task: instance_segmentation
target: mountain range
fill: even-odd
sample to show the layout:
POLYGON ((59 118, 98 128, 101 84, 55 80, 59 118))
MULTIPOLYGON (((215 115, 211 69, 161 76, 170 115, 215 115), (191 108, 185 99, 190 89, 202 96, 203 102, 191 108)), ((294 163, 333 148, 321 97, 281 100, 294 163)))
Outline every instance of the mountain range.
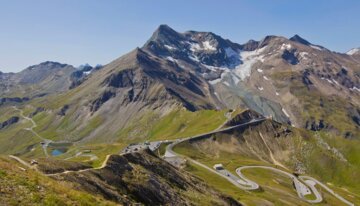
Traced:
MULTIPOLYGON (((328 182, 333 176, 340 175, 336 183, 349 181, 340 178, 348 174, 359 174, 360 168, 359 164, 360 158, 356 151, 360 146, 360 50, 355 48, 346 53, 334 52, 322 46, 311 43, 298 35, 288 38, 280 36, 267 36, 258 41, 250 40, 243 44, 237 43, 210 32, 200 32, 194 31, 178 32, 166 25, 160 25, 145 44, 103 66, 84 65, 78 68, 70 65, 47 61, 27 68, 19 73, 0 73, 0 153, 19 156, 31 159, 40 158, 54 151, 60 151, 61 155, 53 158, 70 159, 95 165, 99 164, 110 153, 123 149, 126 145, 147 141, 168 140, 192 136, 213 130, 221 126, 227 119, 226 113, 241 114, 245 111, 250 111, 269 119, 265 124, 231 134, 243 138, 239 143, 228 137, 228 142, 210 143, 206 142, 188 146, 184 151, 191 153, 190 148, 202 148, 203 154, 193 154, 210 158, 215 150, 220 158, 225 152, 232 156, 237 155, 244 157, 251 151, 245 148, 243 141, 247 140, 258 155, 250 158, 258 158, 267 162, 273 161, 260 142, 263 133, 267 141, 272 142, 275 137, 275 142, 268 145, 280 162, 296 171, 306 171, 321 176, 321 172, 314 170, 314 163, 308 159, 319 161, 323 158, 330 158, 324 167, 328 169, 333 165, 338 165, 346 159, 346 166, 330 174, 324 173, 328 182), (322 149, 308 149, 314 152, 308 157, 298 145, 306 138, 309 145, 316 145, 322 149), (247 137, 250 132, 256 132, 252 139, 247 137), (284 133, 281 129, 289 128, 294 128, 284 133), (94 154, 86 156, 84 150, 94 154), (323 148, 326 152, 320 154, 323 148), (296 163, 289 163, 295 159, 296 163)), ((348 189, 354 192, 360 191, 358 186, 350 186, 348 189)), ((219 204, 230 204, 232 200, 221 200, 219 204)), ((163 204, 167 201, 152 201, 163 204)), ((151 200, 144 200, 147 205, 151 200)), ((177 200, 183 203, 188 200, 177 200)))

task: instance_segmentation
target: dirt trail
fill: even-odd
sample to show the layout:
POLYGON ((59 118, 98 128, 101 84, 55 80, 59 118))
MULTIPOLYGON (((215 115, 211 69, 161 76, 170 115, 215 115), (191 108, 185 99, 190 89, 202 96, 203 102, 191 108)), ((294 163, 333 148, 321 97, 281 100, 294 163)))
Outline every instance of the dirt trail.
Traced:
POLYGON ((266 142, 261 132, 259 132, 259 134, 261 138, 268 150, 269 151, 270 157, 274 164, 283 168, 289 171, 292 171, 289 169, 285 166, 279 162, 275 159, 273 154, 270 148, 266 142))
POLYGON ((20 116, 25 119, 31 122, 32 124, 32 126, 28 128, 23 128, 31 132, 37 137, 42 140, 42 146, 45 156, 47 157, 49 156, 47 150, 48 145, 53 141, 45 138, 44 138, 41 136, 33 129, 37 127, 37 126, 36 122, 31 118, 24 115, 23 110, 19 109, 15 106, 12 107, 15 109, 15 110, 20 112, 20 116))

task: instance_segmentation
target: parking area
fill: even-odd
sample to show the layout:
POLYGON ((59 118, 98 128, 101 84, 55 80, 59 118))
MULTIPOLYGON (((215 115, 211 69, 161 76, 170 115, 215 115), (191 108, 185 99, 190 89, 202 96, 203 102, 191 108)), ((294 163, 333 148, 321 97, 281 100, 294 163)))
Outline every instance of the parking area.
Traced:
POLYGON ((136 152, 140 150, 147 149, 151 149, 149 150, 154 151, 159 148, 163 141, 155 141, 153 142, 148 142, 138 143, 134 143, 129 145, 125 148, 123 149, 121 153, 126 154, 124 153, 129 153, 136 152))

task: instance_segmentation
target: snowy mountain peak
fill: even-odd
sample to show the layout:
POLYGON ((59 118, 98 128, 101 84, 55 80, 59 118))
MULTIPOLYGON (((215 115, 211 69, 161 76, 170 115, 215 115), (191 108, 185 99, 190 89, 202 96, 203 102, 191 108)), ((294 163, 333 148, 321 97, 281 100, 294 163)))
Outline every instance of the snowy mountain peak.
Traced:
POLYGON ((177 32, 165 25, 161 25, 154 33, 152 37, 148 41, 142 48, 143 50, 164 58, 174 60, 181 60, 187 63, 192 62, 193 65, 203 64, 216 67, 228 66, 233 67, 235 60, 238 65, 238 60, 234 59, 234 54, 241 50, 241 46, 223 38, 211 32, 203 32, 189 31, 182 33, 177 32))
POLYGON ((354 48, 352 49, 347 52, 346 53, 346 54, 351 55, 360 54, 360 48, 354 48))

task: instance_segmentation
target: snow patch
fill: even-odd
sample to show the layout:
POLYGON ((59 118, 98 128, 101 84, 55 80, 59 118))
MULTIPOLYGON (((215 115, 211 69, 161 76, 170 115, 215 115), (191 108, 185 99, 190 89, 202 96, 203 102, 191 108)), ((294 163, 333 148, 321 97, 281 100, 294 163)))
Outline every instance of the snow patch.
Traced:
POLYGON ((322 80, 326 80, 328 83, 332 84, 336 83, 337 84, 339 83, 337 82, 333 79, 332 80, 327 78, 321 77, 322 80))
POLYGON ((229 83, 225 81, 225 82, 222 83, 226 85, 229 86, 231 85, 229 83))
POLYGON ((354 90, 358 92, 360 92, 360 88, 358 88, 354 86, 353 88, 348 88, 352 91, 354 91, 354 90))
MULTIPOLYGON (((216 84, 222 81, 226 75, 231 75, 229 76, 236 85, 241 81, 250 76, 253 65, 259 61, 264 62, 264 55, 261 54, 266 47, 261 48, 254 51, 243 51, 237 52, 229 47, 225 49, 227 57, 231 58, 232 62, 228 63, 228 65, 217 67, 212 66, 203 64, 201 65, 212 71, 217 71, 222 70, 221 78, 209 81, 212 84, 216 84)), ((198 58, 194 55, 189 55, 189 58, 196 62, 200 62, 198 58)), ((263 71, 262 69, 258 69, 259 73, 263 71)), ((193 46, 193 49, 196 49, 196 46, 193 46)))
POLYGON ((176 50, 176 48, 169 45, 164 45, 164 47, 170 50, 176 50))
POLYGON ((225 51, 226 55, 228 58, 238 56, 238 53, 231 48, 229 47, 224 49, 226 50, 225 51))
POLYGON ((192 60, 196 62, 200 62, 200 61, 197 56, 191 55, 187 56, 192 60))
POLYGON ((214 85, 221 82, 221 78, 220 78, 213 80, 209 81, 210 84, 214 85))
POLYGON ((259 61, 263 61, 264 56, 259 54, 262 52, 263 52, 266 47, 263 47, 263 48, 255 50, 256 51, 246 51, 240 52, 240 59, 242 60, 242 64, 240 64, 237 66, 236 66, 234 71, 236 75, 240 77, 241 80, 243 80, 251 74, 251 69, 253 65, 254 64, 259 61))
POLYGON ((264 71, 261 69, 257 69, 258 72, 262 73, 264 71))
POLYGON ((336 84, 340 86, 340 84, 334 79, 331 80, 336 84))
POLYGON ((292 48, 291 44, 286 44, 284 43, 282 44, 280 49, 283 50, 287 49, 288 50, 292 48))
POLYGON ((216 47, 215 47, 212 45, 211 45, 209 41, 204 41, 203 44, 203 46, 205 50, 216 51, 216 47))
POLYGON ((202 50, 201 46, 197 43, 193 43, 189 42, 190 46, 190 50, 193 52, 201 51, 202 50))
POLYGON ((200 44, 192 42, 188 42, 189 45, 190 43, 190 50, 193 52, 201 51, 206 50, 211 51, 215 51, 218 49, 212 45, 211 45, 209 41, 204 41, 203 43, 202 41, 202 46, 200 46, 200 44))
POLYGON ((167 56, 166 59, 173 62, 177 62, 176 61, 173 57, 169 56, 167 56))
POLYGON ((277 92, 275 92, 276 96, 279 96, 279 93, 277 92))
POLYGON ((311 47, 318 50, 322 51, 323 49, 319 47, 314 45, 310 45, 310 47, 311 47))
POLYGON ((92 72, 91 70, 89 71, 83 72, 83 74, 87 76, 88 75, 92 72))
POLYGON ((282 108, 282 112, 289 118, 290 118, 289 114, 287 112, 284 108, 282 108))
POLYGON ((202 64, 202 65, 212 71, 222 70, 226 70, 225 71, 229 69, 226 67, 217 67, 204 64, 202 64))
POLYGON ((309 56, 309 53, 305 52, 301 52, 299 53, 300 57, 304 60, 307 60, 309 56))
POLYGON ((258 87, 258 88, 261 92, 264 88, 262 87, 258 87))
POLYGON ((262 77, 266 80, 270 80, 266 77, 268 76, 264 76, 262 77))
POLYGON ((355 48, 350 50, 345 54, 350 55, 354 55, 355 53, 360 52, 360 49, 359 48, 355 48))
POLYGON ((213 85, 221 82, 228 73, 230 73, 229 70, 226 70, 222 73, 221 74, 220 78, 209 81, 209 83, 213 85))

